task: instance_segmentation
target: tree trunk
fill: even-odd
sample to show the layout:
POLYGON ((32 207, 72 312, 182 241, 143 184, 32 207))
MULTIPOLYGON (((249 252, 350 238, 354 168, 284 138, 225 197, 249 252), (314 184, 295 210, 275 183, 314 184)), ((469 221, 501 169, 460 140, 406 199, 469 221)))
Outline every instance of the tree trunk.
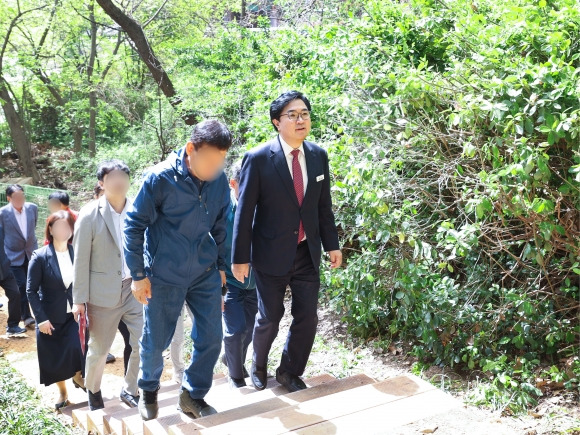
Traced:
MULTIPOLYGON (((139 55, 140 59, 144 62, 155 81, 172 106, 176 107, 183 101, 177 94, 171 81, 148 41, 140 24, 127 15, 110 0, 95 0, 102 8, 127 34, 134 47, 139 55)), ((196 120, 195 116, 191 114, 183 114, 182 118, 188 126, 195 124, 196 120)))
POLYGON ((5 117, 10 130, 11 136, 24 171, 24 175, 32 178, 35 184, 40 181, 40 176, 36 167, 32 159, 31 144, 25 130, 24 124, 21 117, 15 107, 7 88, 7 84, 4 78, 0 75, 0 100, 5 117))
POLYGON ((94 157, 96 153, 96 122, 97 96, 95 86, 93 82, 93 75, 97 46, 97 26, 94 14, 94 3, 92 0, 89 4, 89 16, 91 31, 91 40, 89 60, 87 70, 87 77, 90 88, 89 97, 89 124, 88 128, 89 138, 89 156, 94 157))

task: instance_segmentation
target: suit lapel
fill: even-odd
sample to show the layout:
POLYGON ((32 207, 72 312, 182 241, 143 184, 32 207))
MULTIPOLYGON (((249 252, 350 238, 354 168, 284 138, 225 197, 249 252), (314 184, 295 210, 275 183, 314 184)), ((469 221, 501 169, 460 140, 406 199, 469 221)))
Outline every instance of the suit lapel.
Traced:
MULTIPOLYGON (((53 273, 55 277, 58 281, 64 288, 64 284, 60 270, 60 268, 54 247, 52 243, 48 245, 47 256, 47 262, 53 273)), ((70 247, 69 252, 70 254, 70 247)))
POLYGON ((270 148, 271 152, 270 156, 274 165, 280 176, 288 192, 294 203, 298 206, 298 202, 294 188, 293 180, 289 171, 289 167, 280 142, 278 137, 276 140, 272 141, 270 148))
POLYGON ((316 182, 316 178, 320 173, 320 165, 318 161, 318 157, 317 153, 313 152, 309 142, 304 141, 303 146, 305 156, 306 164, 307 171, 308 183, 305 194, 303 204, 309 200, 311 195, 315 191, 314 187, 316 182))
POLYGON ((25 239, 28 240, 28 237, 31 233, 34 234, 35 228, 34 221, 34 217, 32 212, 30 208, 26 202, 23 207, 26 211, 27 229, 28 234, 26 235, 25 239))
POLYGON ((9 204, 8 207, 8 219, 11 220, 12 224, 16 229, 17 233, 25 240, 26 240, 26 238, 24 234, 23 234, 14 212, 15 211, 13 207, 9 204))
POLYGON ((117 246, 117 247, 121 247, 119 241, 117 237, 116 230, 113 220, 109 204, 104 195, 99 199, 99 210, 105 221, 107 227, 117 246))

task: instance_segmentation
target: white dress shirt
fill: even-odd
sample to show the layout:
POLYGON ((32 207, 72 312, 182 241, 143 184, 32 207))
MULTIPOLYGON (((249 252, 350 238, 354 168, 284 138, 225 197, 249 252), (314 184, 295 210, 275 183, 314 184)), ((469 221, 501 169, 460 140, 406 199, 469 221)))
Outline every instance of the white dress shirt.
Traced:
POLYGON ((58 263, 64 286, 68 289, 73 280, 74 273, 72 261, 69 253, 68 248, 66 251, 62 252, 55 251, 57 257, 58 263))
MULTIPOLYGON (((301 168, 303 179, 304 191, 304 195, 306 192, 308 181, 308 177, 305 157, 303 144, 301 144, 299 148, 296 149, 300 150, 298 158, 301 168)), ((280 142, 282 146, 288 165, 291 177, 293 178, 293 174, 292 165, 294 157, 292 154, 293 148, 285 142, 282 136, 279 136, 280 142)))
POLYGON ((25 206, 23 205, 21 212, 20 212, 13 206, 12 205, 13 212, 17 221, 18 224, 25 239, 26 239, 28 235, 27 232, 27 219, 25 206))
POLYGON ((117 235, 117 239, 119 244, 119 248, 121 253, 122 267, 121 269, 122 273, 122 279, 124 280, 131 277, 130 271, 124 257, 123 242, 123 237, 124 225, 129 203, 127 200, 121 213, 117 213, 111 205, 112 204, 108 203, 109 205, 113 221, 117 235))
MULTIPOLYGON (((304 194, 305 196, 308 181, 308 177, 305 157, 303 143, 297 149, 300 151, 298 155, 298 160, 300 165, 303 178, 304 190, 304 194)), ((292 166, 294 157, 291 152, 294 151, 294 148, 287 144, 281 136, 279 136, 280 142, 282 146, 288 165, 291 177, 293 178, 293 171, 292 166)), ((305 234, 301 241, 306 240, 307 236, 305 231, 304 235, 305 234)))

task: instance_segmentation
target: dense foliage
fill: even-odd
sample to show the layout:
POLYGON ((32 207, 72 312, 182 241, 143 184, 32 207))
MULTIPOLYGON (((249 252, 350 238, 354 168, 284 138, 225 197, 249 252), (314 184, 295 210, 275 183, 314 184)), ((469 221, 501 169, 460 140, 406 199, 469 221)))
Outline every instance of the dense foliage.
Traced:
MULTIPOLYGON (((328 0, 298 12, 279 1, 291 26, 271 29, 264 18, 255 19, 256 28, 221 21, 220 14, 202 16, 203 6, 171 1, 146 30, 183 100, 179 109, 199 117, 217 117, 226 121, 236 135, 232 159, 274 134, 268 121, 268 103, 284 89, 301 89, 313 102, 313 139, 328 149, 331 160, 334 200, 346 256, 346 267, 338 272, 324 271, 325 297, 359 337, 378 337, 387 348, 391 341, 406 342, 423 362, 475 370, 489 382, 481 400, 503 408, 522 409, 543 393, 535 378, 544 377, 573 389, 578 387, 580 242, 580 7, 574 0, 496 2, 492 0, 407 1, 373 0, 352 3, 328 0)), ((69 171, 69 177, 88 178, 96 161, 107 156, 122 156, 138 171, 182 144, 187 134, 181 115, 158 92, 127 45, 122 45, 107 80, 98 84, 97 160, 80 153, 56 165, 69 171)), ((12 85, 29 103, 29 130, 35 142, 45 141, 64 149, 72 147, 71 115, 83 117, 84 83, 67 64, 73 60, 62 53, 62 71, 49 74, 62 90, 71 89, 66 106, 56 106, 41 81, 12 85)), ((103 57, 109 59, 110 32, 103 28, 103 57)), ((9 143, 7 129, 0 124, 3 147, 9 143)), ((57 27, 69 37, 82 29, 57 27)), ((143 21, 152 8, 134 14, 143 21)), ((21 55, 14 64, 31 60, 21 55)))

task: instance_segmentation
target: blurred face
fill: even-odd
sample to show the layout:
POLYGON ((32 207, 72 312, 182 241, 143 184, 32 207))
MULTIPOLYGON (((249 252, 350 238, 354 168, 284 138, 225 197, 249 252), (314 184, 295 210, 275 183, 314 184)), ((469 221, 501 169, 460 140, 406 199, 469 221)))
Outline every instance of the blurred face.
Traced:
POLYGON ((14 207, 15 208, 20 211, 22 208, 25 202, 25 196, 23 191, 18 190, 14 192, 13 191, 12 195, 7 198, 7 199, 14 207))
POLYGON ((279 120, 273 120, 274 125, 276 125, 281 136, 289 145, 296 148, 299 147, 308 135, 311 129, 311 125, 310 114, 306 105, 301 99, 296 99, 285 106, 279 120), (307 117, 309 119, 303 119, 303 117, 307 117))
POLYGON ((223 170, 225 164, 225 160, 227 152, 226 150, 220 150, 213 146, 207 145, 202 145, 197 151, 192 143, 188 142, 186 146, 186 152, 188 156, 187 163, 190 172, 195 176, 202 181, 210 181, 216 178, 223 170))
POLYGON ((231 179, 229 183, 231 188, 234 192, 234 194, 237 201, 239 198, 239 183, 235 179, 231 179))
POLYGON ((59 200, 55 199, 50 199, 48 202, 48 207, 50 214, 51 214, 60 210, 66 210, 67 207, 62 204, 59 200))
POLYGON ((60 219, 55 221, 50 229, 50 232, 53 237, 54 242, 67 242, 72 236, 72 231, 68 222, 64 219, 60 219))
POLYGON ((129 189, 130 185, 130 178, 128 174, 121 170, 113 170, 103 177, 103 181, 99 181, 99 183, 102 188, 104 193, 108 196, 121 197, 125 197, 129 189))

